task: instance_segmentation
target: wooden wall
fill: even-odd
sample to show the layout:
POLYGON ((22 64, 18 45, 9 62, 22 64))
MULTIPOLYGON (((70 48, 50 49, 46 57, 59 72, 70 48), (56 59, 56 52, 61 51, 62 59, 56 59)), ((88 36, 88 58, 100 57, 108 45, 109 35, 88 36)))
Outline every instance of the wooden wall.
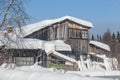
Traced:
MULTIPOLYGON (((89 51, 92 52, 96 53, 96 54, 109 56, 109 51, 107 51, 98 47, 91 44, 89 46, 89 51)), ((103 61, 103 59, 95 56, 93 55, 91 55, 91 59, 94 61, 104 62, 103 61)))
POLYGON ((98 47, 91 44, 89 45, 90 49, 89 48, 90 52, 93 52, 97 54, 104 55, 104 54, 107 55, 109 54, 109 51, 107 51, 98 47))
POLYGON ((4 61, 4 55, 2 49, 0 47, 0 66, 4 61))
POLYGON ((6 58, 8 63, 14 63, 14 57, 34 57, 34 63, 38 55, 42 54, 41 51, 42 50, 38 50, 24 49, 6 49, 6 53, 8 57, 9 56, 10 57, 6 58))
POLYGON ((31 38, 35 38, 45 40, 62 40, 66 43, 70 45, 71 45, 73 51, 72 51, 75 55, 77 60, 79 60, 79 55, 84 53, 88 53, 88 49, 89 33, 89 29, 85 26, 81 25, 69 20, 66 20, 58 23, 56 23, 52 25, 42 29, 31 34, 25 37, 29 38, 27 37, 31 38))

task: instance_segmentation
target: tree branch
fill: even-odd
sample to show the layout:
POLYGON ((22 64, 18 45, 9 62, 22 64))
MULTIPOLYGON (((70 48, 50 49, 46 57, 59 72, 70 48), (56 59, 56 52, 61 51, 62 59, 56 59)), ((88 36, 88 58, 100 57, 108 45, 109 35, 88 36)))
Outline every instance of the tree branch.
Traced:
POLYGON ((4 13, 2 20, 0 24, 0 31, 2 27, 5 22, 7 16, 9 11, 15 0, 10 0, 9 4, 5 11, 5 15, 4 13))

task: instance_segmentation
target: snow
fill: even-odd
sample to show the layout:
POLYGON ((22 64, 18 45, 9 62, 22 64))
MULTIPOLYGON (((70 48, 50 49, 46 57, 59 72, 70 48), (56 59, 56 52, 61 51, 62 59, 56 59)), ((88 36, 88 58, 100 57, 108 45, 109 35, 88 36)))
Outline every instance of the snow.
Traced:
POLYGON ((91 44, 103 49, 106 49, 104 50, 110 51, 110 47, 106 44, 101 42, 95 41, 90 41, 89 44, 91 44))
MULTIPOLYGON (((112 71, 98 71, 100 70, 95 71, 91 70, 92 71, 69 71, 66 73, 72 73, 77 74, 83 76, 87 75, 88 76, 92 76, 90 77, 94 76, 92 77, 99 77, 97 76, 102 77, 116 77, 117 79, 116 75, 117 76, 119 77, 120 75, 120 71, 114 71, 116 70, 112 71)), ((118 78, 117 80, 119 80, 118 78)), ((97 80, 97 79, 96 78, 96 80, 97 80)))
MULTIPOLYGON (((105 55, 100 55, 93 52, 89 52, 89 54, 93 55, 102 59, 103 59, 103 62, 99 63, 101 62, 96 62, 95 64, 104 66, 108 72, 109 71, 110 71, 114 69, 115 70, 117 70, 118 62, 116 58, 110 58, 105 55)), ((94 63, 93 61, 92 63, 94 63)))
POLYGON ((72 50, 70 45, 69 45, 65 43, 61 40, 55 40, 51 41, 46 41, 44 44, 44 50, 46 50, 46 52, 51 51, 55 51, 53 50, 60 51, 71 51, 72 50))
POLYGON ((47 41, 40 40, 36 39, 32 39, 26 38, 27 39, 22 39, 18 44, 12 43, 11 44, 10 46, 9 44, 9 48, 13 48, 16 49, 14 48, 19 49, 37 49, 48 50, 48 51, 52 49, 52 50, 63 51, 71 51, 71 49, 70 45, 66 44, 62 41, 61 40, 47 41))
POLYGON ((0 40, 1 38, 0 45, 1 46, 3 46, 4 45, 6 49, 14 49, 12 48, 17 49, 41 49, 42 48, 42 44, 40 43, 44 42, 42 40, 27 38, 22 38, 18 36, 13 32, 10 33, 5 36, 6 35, 0 35, 0 40))
POLYGON ((13 32, 10 33, 6 36, 3 35, 5 34, 0 35, 0 46, 6 45, 5 46, 5 48, 8 49, 37 49, 48 50, 49 52, 49 49, 53 49, 59 51, 71 51, 71 46, 65 43, 61 40, 46 41, 32 38, 23 38, 18 36, 13 32))
POLYGON ((106 70, 102 67, 100 66, 103 65, 104 67, 104 63, 98 62, 92 62, 92 61, 88 59, 85 61, 79 61, 77 62, 79 70, 82 71, 104 71, 106 70))
POLYGON ((8 64, 7 63, 3 63, 1 66, 1 67, 6 68, 7 68, 8 64))
POLYGON ((4 46, 4 44, 0 39, 0 46, 4 46))
POLYGON ((18 67, 14 69, 1 68, 0 66, 0 80, 115 80, 117 79, 104 78, 92 77, 80 76, 79 74, 73 73, 63 73, 50 71, 49 69, 45 68, 43 68, 37 65, 32 65, 34 66, 28 66, 18 67))
POLYGON ((108 58, 104 55, 100 55, 96 53, 92 52, 89 52, 89 54, 93 55, 100 58, 108 60, 108 58))
MULTIPOLYGON (((84 20, 73 17, 69 16, 65 16, 57 19, 46 20, 36 23, 24 26, 25 27, 21 27, 21 29, 23 33, 22 37, 23 35, 23 37, 28 35, 43 28, 47 27, 58 22, 60 22, 68 19, 69 20, 73 21, 81 25, 85 26, 89 28, 92 28, 93 27, 92 23, 84 20)), ((21 33, 17 27, 16 31, 17 33, 20 32, 21 33)))
POLYGON ((4 36, 4 32, 2 31, 0 31, 0 46, 5 46, 3 45, 7 43, 3 42, 7 40, 6 39, 4 36))
POLYGON ((18 40, 14 42, 10 42, 8 46, 7 44, 5 47, 7 49, 42 49, 42 44, 41 43, 43 42, 37 39, 21 39, 19 40, 18 40))
POLYGON ((55 55, 66 60, 74 63, 74 62, 78 62, 76 60, 70 57, 60 53, 55 51, 53 51, 53 55, 55 55))
MULTIPOLYGON (((92 55, 93 55, 98 58, 98 57, 102 59, 104 61, 99 62, 101 61, 97 62, 99 61, 92 61, 90 57, 88 56, 86 60, 83 60, 82 56, 80 56, 80 61, 75 62, 79 65, 78 66, 79 70, 82 71, 101 71, 99 72, 104 71, 111 71, 118 70, 117 65, 118 67, 118 62, 116 58, 110 58, 105 55, 103 55, 97 54, 93 52, 90 52, 87 54, 92 55)), ((119 75, 120 77, 120 74, 119 75)))

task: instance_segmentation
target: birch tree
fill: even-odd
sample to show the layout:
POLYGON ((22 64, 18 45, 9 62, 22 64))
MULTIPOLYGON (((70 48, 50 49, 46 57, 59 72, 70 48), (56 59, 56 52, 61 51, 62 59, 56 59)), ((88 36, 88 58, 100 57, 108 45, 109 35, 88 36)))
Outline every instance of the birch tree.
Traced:
POLYGON ((23 4, 23 0, 0 0, 0 31, 3 27, 3 29, 7 27, 9 25, 11 25, 13 27, 20 27, 24 25, 25 25, 25 23, 29 20, 29 16, 28 15, 25 11, 23 4))
MULTIPOLYGON (((12 26, 14 28, 19 27, 18 29, 22 29, 20 27, 22 26, 26 24, 29 20, 30 19, 28 15, 25 11, 23 1, 27 1, 25 0, 0 0, 0 31, 1 31, 7 28, 8 25, 12 26)), ((4 53, 4 60, 6 60, 9 55, 9 60, 10 58, 12 55, 13 54, 10 55, 8 54, 9 50, 8 53, 3 47, 2 51, 3 49, 2 53, 4 53)), ((4 40, 0 38, 0 42, 5 45, 7 44, 4 44, 4 40)))

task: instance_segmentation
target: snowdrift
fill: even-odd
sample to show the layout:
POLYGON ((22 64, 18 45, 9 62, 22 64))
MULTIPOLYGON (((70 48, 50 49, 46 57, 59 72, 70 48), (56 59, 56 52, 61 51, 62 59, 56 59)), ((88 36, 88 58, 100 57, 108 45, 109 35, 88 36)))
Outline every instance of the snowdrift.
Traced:
POLYGON ((104 78, 106 79, 102 78, 90 77, 81 76, 76 74, 70 73, 63 73, 51 71, 53 70, 49 68, 43 68, 37 65, 32 65, 34 66, 26 66, 20 67, 13 69, 6 68, 0 67, 0 80, 113 80, 115 79, 110 79, 104 78))

